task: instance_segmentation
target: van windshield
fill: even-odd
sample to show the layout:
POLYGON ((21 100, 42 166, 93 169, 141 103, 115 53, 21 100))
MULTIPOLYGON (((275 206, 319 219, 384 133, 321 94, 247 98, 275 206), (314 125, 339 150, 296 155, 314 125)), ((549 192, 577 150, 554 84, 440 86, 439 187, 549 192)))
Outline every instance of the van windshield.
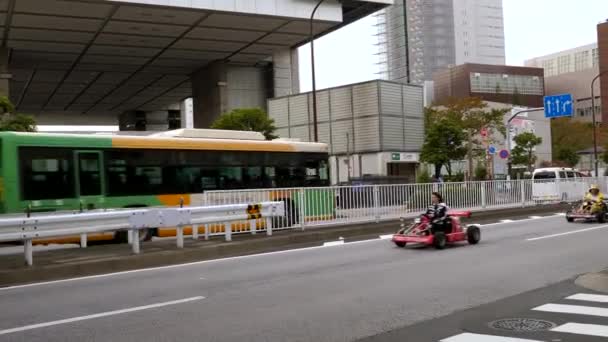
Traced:
POLYGON ((555 172, 550 172, 546 171, 548 172, 541 172, 534 174, 533 178, 534 180, 547 179, 555 179, 556 177, 556 176, 555 172))

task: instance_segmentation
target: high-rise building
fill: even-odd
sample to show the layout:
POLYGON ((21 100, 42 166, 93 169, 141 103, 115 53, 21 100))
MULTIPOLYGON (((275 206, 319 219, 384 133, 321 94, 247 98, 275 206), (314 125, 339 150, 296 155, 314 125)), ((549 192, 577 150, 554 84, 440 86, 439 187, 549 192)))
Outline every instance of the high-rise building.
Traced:
POLYGON ((394 5, 377 14, 380 63, 380 72, 385 79, 419 84, 432 79, 433 73, 448 66, 472 63, 505 65, 504 27, 503 23, 502 0, 396 0, 394 5))

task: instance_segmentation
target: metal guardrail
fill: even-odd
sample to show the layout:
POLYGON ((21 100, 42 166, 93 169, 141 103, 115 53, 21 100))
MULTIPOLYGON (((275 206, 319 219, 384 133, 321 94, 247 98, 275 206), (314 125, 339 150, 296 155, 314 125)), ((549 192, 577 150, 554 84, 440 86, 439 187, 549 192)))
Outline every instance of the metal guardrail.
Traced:
POLYGON ((156 208, 100 212, 45 215, 23 218, 10 218, 0 219, 0 242, 13 241, 23 241, 26 264, 31 266, 33 261, 32 239, 77 235, 81 235, 81 245, 86 248, 86 234, 122 230, 128 230, 133 253, 140 254, 140 242, 138 238, 138 231, 142 229, 176 227, 177 231, 177 248, 184 248, 184 227, 192 226, 193 238, 198 239, 199 226, 204 226, 205 238, 209 239, 210 229, 209 224, 224 223, 224 233, 226 241, 232 241, 232 227, 231 222, 240 221, 250 221, 250 233, 256 234, 258 220, 265 220, 265 231, 268 236, 272 235, 272 217, 284 217, 284 202, 266 202, 258 204, 239 204, 199 207, 167 208, 156 208))

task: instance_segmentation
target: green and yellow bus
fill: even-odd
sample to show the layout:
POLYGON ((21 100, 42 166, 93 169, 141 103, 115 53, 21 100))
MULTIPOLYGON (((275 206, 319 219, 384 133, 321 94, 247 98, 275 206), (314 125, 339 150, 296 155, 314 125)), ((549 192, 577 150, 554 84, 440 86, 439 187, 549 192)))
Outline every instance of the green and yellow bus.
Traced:
MULTIPOLYGON (((328 173, 328 149, 326 144, 275 140, 275 141, 151 136, 49 134, 0 132, 0 214, 53 211, 162 206, 200 205, 199 199, 206 191, 306 187, 320 187, 329 185, 328 173)), ((278 191, 267 200, 284 200, 292 209, 297 207, 298 198, 285 198, 285 191, 278 191)), ((88 237, 92 240, 114 239, 123 234, 107 233, 88 237)), ((156 230, 143 233, 143 239, 155 234, 163 236, 174 234, 174 228, 171 232, 156 230)), ((78 241, 75 237, 61 242, 78 241)))

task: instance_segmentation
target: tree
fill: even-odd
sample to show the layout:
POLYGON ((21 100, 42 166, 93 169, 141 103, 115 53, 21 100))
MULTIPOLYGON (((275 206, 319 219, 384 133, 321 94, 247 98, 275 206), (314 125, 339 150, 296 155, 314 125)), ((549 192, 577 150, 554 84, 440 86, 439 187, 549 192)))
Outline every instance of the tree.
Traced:
POLYGON ((561 146, 557 151, 556 155, 556 159, 561 162, 562 162, 569 167, 573 167, 577 165, 580 160, 580 157, 572 147, 566 146, 561 146))
POLYGON ((528 171, 532 171, 532 166, 536 161, 536 157, 534 153, 534 148, 542 143, 542 138, 535 135, 529 132, 525 132, 518 135, 514 137, 514 141, 516 145, 516 147, 512 149, 512 159, 514 164, 522 165, 526 165, 528 171))
POLYGON ((435 122, 428 122, 425 138, 421 153, 421 161, 435 165, 435 176, 441 175, 441 169, 445 166, 449 176, 452 175, 451 161, 456 160, 462 160, 466 154, 466 148, 462 146, 465 139, 465 135, 459 126, 451 121, 444 120, 435 122))
POLYGON ((9 99, 5 96, 0 96, 0 110, 1 114, 0 123, 0 131, 32 132, 36 132, 37 130, 36 122, 33 117, 26 115, 15 113, 15 108, 9 99))
POLYGON ((222 114, 210 127, 214 129, 250 131, 254 131, 263 133, 267 140, 277 139, 277 136, 273 134, 276 130, 273 119, 269 118, 267 114, 262 109, 256 108, 243 108, 241 109, 236 109, 228 113, 222 114))
POLYGON ((505 114, 510 110, 508 108, 498 109, 490 109, 482 99, 478 98, 463 98, 461 99, 451 99, 444 107, 432 107, 428 111, 427 123, 434 123, 446 120, 452 123, 461 129, 465 136, 466 155, 468 162, 470 172, 474 171, 473 161, 476 154, 485 153, 485 149, 480 138, 482 131, 485 130, 490 133, 488 138, 491 143, 491 133, 494 132, 500 133, 503 137, 506 136, 506 127, 504 121, 505 114))

